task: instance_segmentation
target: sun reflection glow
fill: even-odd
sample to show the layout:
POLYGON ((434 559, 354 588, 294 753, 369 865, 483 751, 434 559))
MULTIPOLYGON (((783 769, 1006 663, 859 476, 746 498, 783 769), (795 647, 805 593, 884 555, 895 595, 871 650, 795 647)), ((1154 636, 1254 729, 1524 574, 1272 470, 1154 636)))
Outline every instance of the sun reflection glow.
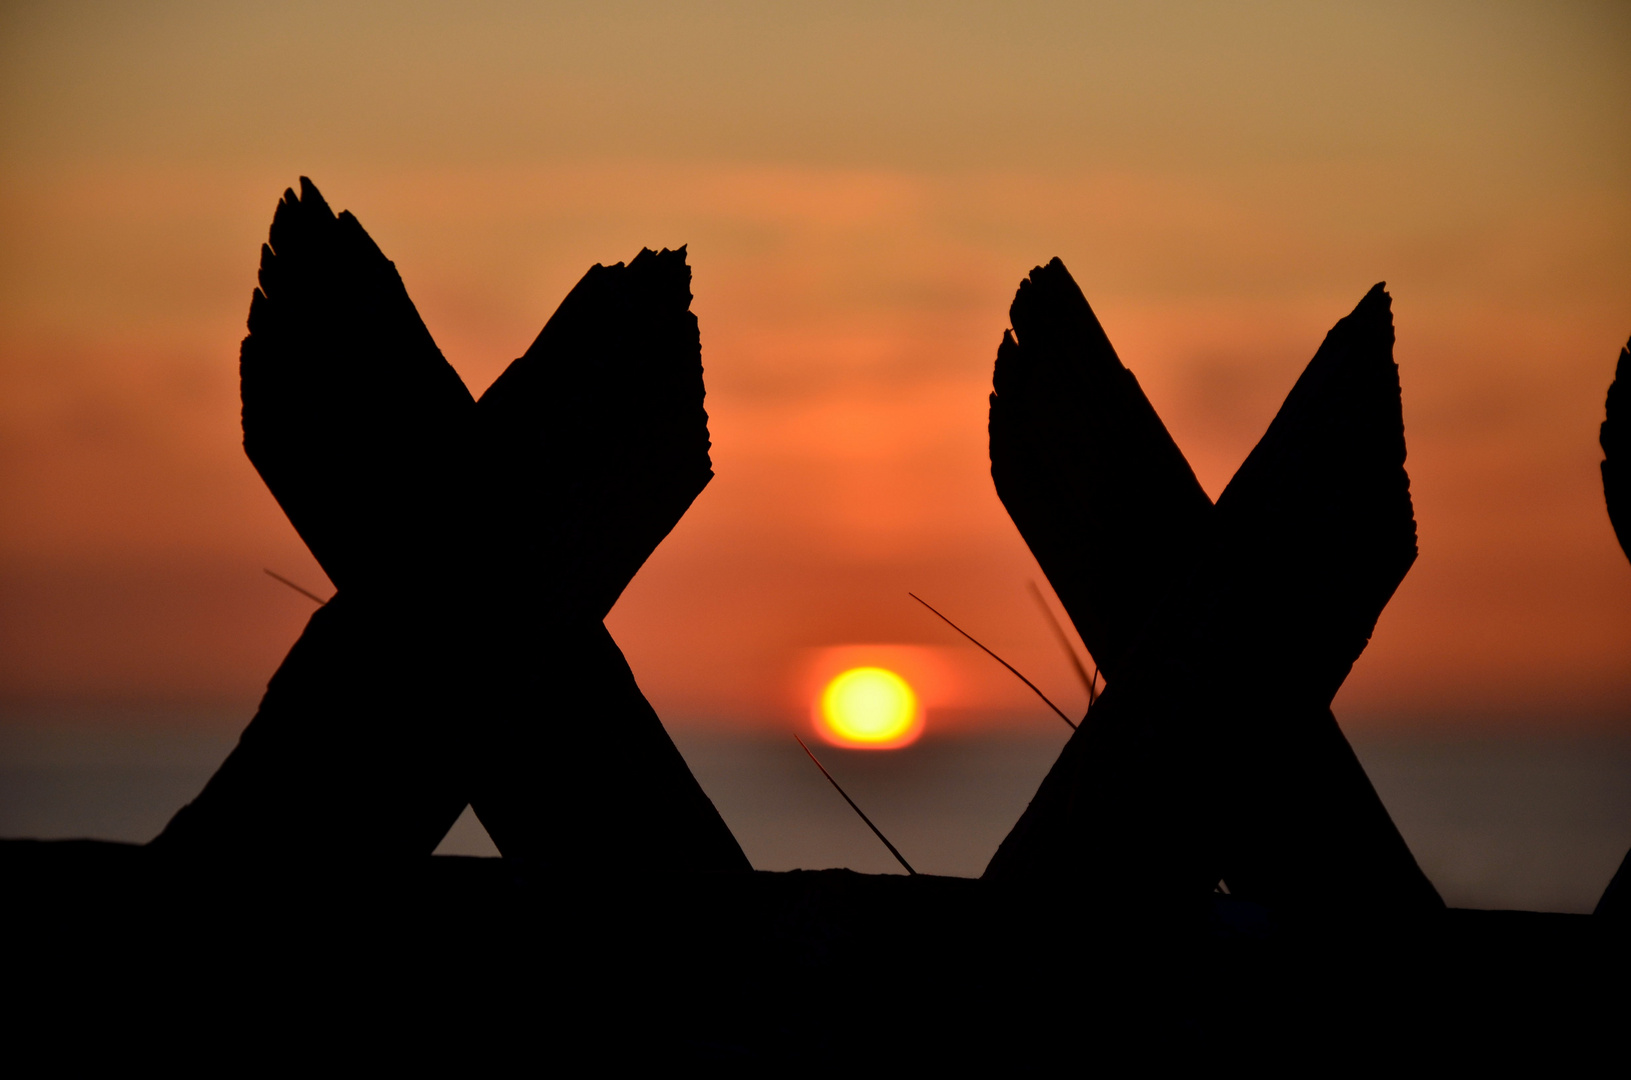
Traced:
POLYGON ((842 745, 893 748, 912 742, 922 730, 922 717, 917 697, 910 685, 896 673, 880 667, 857 667, 844 672, 829 682, 821 695, 817 712, 823 736, 842 745))

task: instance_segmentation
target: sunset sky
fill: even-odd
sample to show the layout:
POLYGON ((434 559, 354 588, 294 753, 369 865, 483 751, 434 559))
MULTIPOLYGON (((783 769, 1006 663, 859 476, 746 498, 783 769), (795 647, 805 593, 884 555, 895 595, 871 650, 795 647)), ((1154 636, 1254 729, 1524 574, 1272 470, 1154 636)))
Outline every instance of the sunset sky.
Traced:
POLYGON ((1033 265, 1061 256, 1212 495, 1218 495, 1331 325, 1382 279, 1392 292, 1421 555, 1336 704, 1345 725, 1376 730, 1631 729, 1631 571, 1603 512, 1596 439, 1605 393, 1631 320, 1631 4, 658 4, 0 4, 0 707, 229 705, 248 712, 312 608, 261 570, 331 589, 241 451, 236 360, 259 254, 279 194, 304 174, 358 218, 397 266, 438 344, 476 394, 521 352, 586 268, 688 243, 717 476, 608 619, 658 713, 675 725, 770 728, 806 722, 819 681, 849 663, 893 663, 918 685, 931 731, 1058 723, 1025 689, 906 596, 922 594, 1078 712, 1086 700, 1026 588, 1040 574, 994 494, 986 460, 986 394, 1013 290, 1033 265))

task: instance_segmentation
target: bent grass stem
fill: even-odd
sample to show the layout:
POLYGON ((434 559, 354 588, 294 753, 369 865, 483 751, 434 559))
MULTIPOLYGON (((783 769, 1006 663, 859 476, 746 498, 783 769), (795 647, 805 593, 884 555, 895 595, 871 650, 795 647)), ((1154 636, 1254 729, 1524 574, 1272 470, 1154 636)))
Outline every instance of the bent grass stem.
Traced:
POLYGON ((907 594, 921 604, 960 634, 994 659, 1009 671, 1029 688, 1074 731, 1078 726, 1033 683, 1010 664, 969 634, 947 617, 914 593, 907 594))

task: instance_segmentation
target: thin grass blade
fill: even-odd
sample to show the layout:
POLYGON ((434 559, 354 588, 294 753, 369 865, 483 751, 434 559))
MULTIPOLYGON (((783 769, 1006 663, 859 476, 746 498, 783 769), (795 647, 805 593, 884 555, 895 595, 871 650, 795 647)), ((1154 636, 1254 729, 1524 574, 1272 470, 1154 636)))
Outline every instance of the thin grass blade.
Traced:
POLYGON ((794 735, 795 740, 821 772, 861 819, 910 875, 916 876, 916 872, 895 847, 849 796, 798 736, 794 735))
POLYGON ((1009 671, 1029 688, 1074 731, 1078 726, 1033 683, 1010 664, 969 634, 947 617, 914 593, 907 593, 961 635, 985 652, 1009 671))

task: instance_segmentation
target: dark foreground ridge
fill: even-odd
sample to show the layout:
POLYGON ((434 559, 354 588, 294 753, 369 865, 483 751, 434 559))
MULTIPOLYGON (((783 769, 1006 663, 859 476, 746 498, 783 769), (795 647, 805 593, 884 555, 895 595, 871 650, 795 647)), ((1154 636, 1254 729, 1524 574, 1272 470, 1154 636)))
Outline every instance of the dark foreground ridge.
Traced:
POLYGON ((1450 910, 1409 925, 1360 914, 1292 930, 1255 904, 1216 894, 1157 919, 1137 910, 1064 910, 988 881, 830 871, 775 873, 564 876, 528 860, 441 857, 373 862, 200 865, 121 844, 0 842, 1 905, 13 934, 8 966, 10 1047, 49 1046, 56 1062, 202 1062, 233 1071, 330 1061, 476 1067, 512 1062, 597 1069, 628 1063, 870 1071, 879 1067, 1018 1070, 1176 1065, 1214 1070, 1236 1062, 1301 1073, 1433 1059, 1464 1066, 1542 1056, 1554 1072, 1616 1047, 1629 999, 1618 973, 1631 958, 1623 926, 1588 916, 1450 910))

